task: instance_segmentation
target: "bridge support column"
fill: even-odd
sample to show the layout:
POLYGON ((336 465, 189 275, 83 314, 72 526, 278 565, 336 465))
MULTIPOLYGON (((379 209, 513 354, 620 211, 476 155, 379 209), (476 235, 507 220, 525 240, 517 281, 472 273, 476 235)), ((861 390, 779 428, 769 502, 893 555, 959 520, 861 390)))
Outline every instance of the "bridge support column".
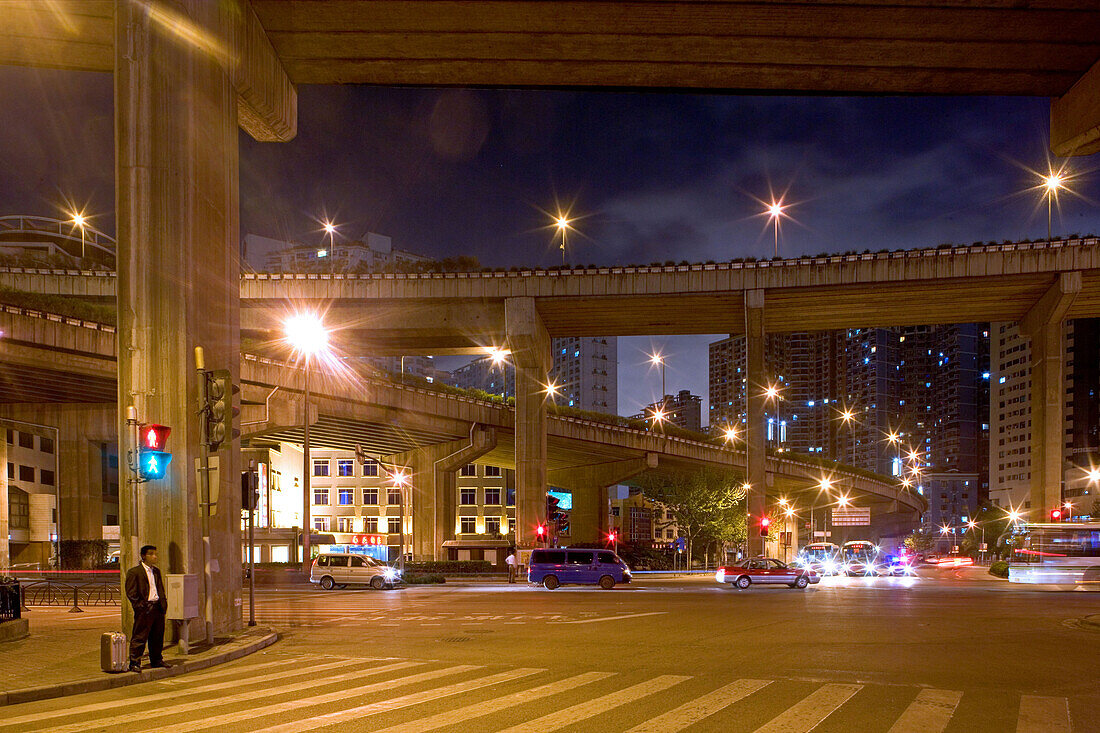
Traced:
POLYGON ((104 486, 102 444, 117 441, 114 404, 9 404, 0 408, 0 425, 8 418, 12 429, 40 434, 55 440, 56 464, 55 481, 60 537, 65 540, 102 540, 104 486))
POLYGON ((516 507, 515 535, 517 547, 533 547, 537 543, 536 527, 546 522, 547 450, 546 382, 551 363, 550 338, 536 310, 533 298, 510 298, 505 301, 505 321, 507 338, 515 370, 516 399, 515 420, 516 507))
MULTIPOLYGON (((241 627, 241 573, 239 443, 230 437, 213 457, 208 471, 201 442, 200 381, 193 348, 204 347, 206 369, 227 369, 234 384, 239 376, 239 285, 238 114, 247 119, 254 111, 245 104, 238 108, 234 79, 242 88, 258 78, 286 79, 276 59, 262 53, 264 44, 241 32, 242 18, 251 18, 251 9, 234 3, 161 2, 153 14, 146 3, 115 0, 115 95, 118 306, 118 421, 120 440, 122 566, 136 565, 141 544, 157 545, 162 573, 192 573, 200 576, 200 603, 205 615, 187 630, 191 638, 202 638, 241 627), (133 405, 139 420, 170 425, 173 460, 167 478, 136 485, 125 467, 128 444, 127 408, 133 405), (208 483, 219 502, 209 517, 202 503, 208 483)), ((123 628, 129 628, 131 613, 127 603, 122 604, 123 628)))
POLYGON ((1079 272, 1061 273, 1058 279, 1020 322, 1020 331, 1031 339, 1030 417, 1031 421, 1030 486, 1030 516, 1033 521, 1045 521, 1050 510, 1060 506, 1062 499, 1062 473, 1065 437, 1063 419, 1065 385, 1064 381, 1063 320, 1066 312, 1081 289, 1081 276, 1079 272))
POLYGON ((9 516, 8 493, 8 481, 6 468, 7 460, 7 445, 6 440, 0 440, 0 467, 6 467, 0 471, 0 572, 4 572, 11 566, 9 538, 9 516))
POLYGON ((658 454, 648 454, 641 458, 556 470, 549 473, 549 484, 572 492, 572 509, 570 515, 570 542, 599 542, 604 540, 608 531, 608 488, 647 470, 655 469, 658 464, 658 454))
POLYGON ((746 373, 746 403, 747 415, 746 438, 746 481, 749 486, 746 499, 748 517, 747 526, 747 549, 750 556, 763 554, 765 549, 764 538, 759 537, 758 524, 766 510, 767 466, 765 422, 765 371, 764 290, 747 290, 744 297, 746 373))
POLYGON ((463 466, 480 458, 496 446, 496 438, 494 429, 474 426, 469 439, 433 445, 385 458, 385 462, 409 468, 412 491, 412 552, 415 561, 443 560, 443 542, 455 537, 457 490, 456 472, 463 466))

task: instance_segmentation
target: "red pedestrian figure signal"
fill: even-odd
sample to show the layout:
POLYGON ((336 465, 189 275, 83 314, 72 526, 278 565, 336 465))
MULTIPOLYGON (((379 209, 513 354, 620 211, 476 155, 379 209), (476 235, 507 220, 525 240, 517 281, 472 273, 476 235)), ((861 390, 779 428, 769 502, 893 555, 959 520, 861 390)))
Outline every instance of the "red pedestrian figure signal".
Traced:
POLYGON ((166 449, 168 438, 171 432, 171 428, 157 424, 141 424, 138 429, 139 443, 137 470, 138 475, 141 480, 157 480, 165 478, 172 456, 166 449))
POLYGON ((1050 518, 1051 522, 1060 522, 1062 515, 1060 509, 1053 509, 1050 513, 1050 518))
POLYGON ((760 521, 760 537, 767 537, 769 532, 770 520, 768 517, 762 517, 760 521))
POLYGON ((167 440, 171 432, 171 428, 163 425, 151 425, 142 425, 140 430, 141 440, 141 448, 144 450, 163 451, 167 443, 167 440))

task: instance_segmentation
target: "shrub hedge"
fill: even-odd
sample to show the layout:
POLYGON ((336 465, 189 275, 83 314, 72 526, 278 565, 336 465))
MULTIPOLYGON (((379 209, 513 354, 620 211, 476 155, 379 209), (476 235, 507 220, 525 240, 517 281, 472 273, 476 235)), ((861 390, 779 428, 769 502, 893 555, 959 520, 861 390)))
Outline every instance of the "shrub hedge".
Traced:
POLYGON ((447 581, 443 575, 434 573, 426 574, 410 573, 403 577, 405 583, 412 585, 417 584, 443 584, 447 581))
POLYGON ((1009 574, 1009 563, 1005 561, 994 561, 990 566, 988 572, 992 575, 1003 578, 1008 578, 1009 574))
POLYGON ((433 561, 431 562, 420 562, 406 563, 406 572, 410 574, 443 574, 447 575, 468 574, 481 574, 494 572, 491 561, 433 561))

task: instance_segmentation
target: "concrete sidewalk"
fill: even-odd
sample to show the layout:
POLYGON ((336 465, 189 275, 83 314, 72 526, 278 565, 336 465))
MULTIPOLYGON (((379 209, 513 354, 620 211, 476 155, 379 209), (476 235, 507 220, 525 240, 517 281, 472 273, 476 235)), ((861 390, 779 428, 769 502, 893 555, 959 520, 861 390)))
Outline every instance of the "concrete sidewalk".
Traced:
POLYGON ((277 640, 277 634, 269 628, 253 627, 231 637, 219 638, 212 648, 182 656, 174 645, 165 649, 164 659, 174 667, 167 669, 146 669, 139 674, 126 672, 111 674, 100 671, 100 634, 120 630, 120 616, 118 607, 93 607, 80 614, 69 614, 65 608, 33 607, 23 615, 30 623, 30 635, 24 639, 0 644, 0 706, 101 690, 182 674, 236 659, 268 646, 277 640))

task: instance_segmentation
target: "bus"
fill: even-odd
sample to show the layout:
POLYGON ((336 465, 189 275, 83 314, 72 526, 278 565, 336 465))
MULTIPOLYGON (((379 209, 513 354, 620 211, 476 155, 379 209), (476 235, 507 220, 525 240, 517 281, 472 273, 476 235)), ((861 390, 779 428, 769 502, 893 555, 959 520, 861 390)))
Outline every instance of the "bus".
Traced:
POLYGON ((847 575, 875 575, 878 571, 879 555, 880 551, 876 543, 860 540, 846 542, 841 549, 840 557, 841 571, 847 575))
POLYGON ((1084 522, 1042 523, 1023 523, 1010 534, 1014 547, 1009 569, 1009 582, 1039 584, 1050 584, 1074 587, 1083 586, 1100 590, 1100 522, 1084 522))
POLYGON ((794 564, 811 569, 821 575, 836 575, 839 567, 838 556, 840 549, 836 544, 829 542, 822 542, 818 543, 810 543, 803 547, 794 564))

